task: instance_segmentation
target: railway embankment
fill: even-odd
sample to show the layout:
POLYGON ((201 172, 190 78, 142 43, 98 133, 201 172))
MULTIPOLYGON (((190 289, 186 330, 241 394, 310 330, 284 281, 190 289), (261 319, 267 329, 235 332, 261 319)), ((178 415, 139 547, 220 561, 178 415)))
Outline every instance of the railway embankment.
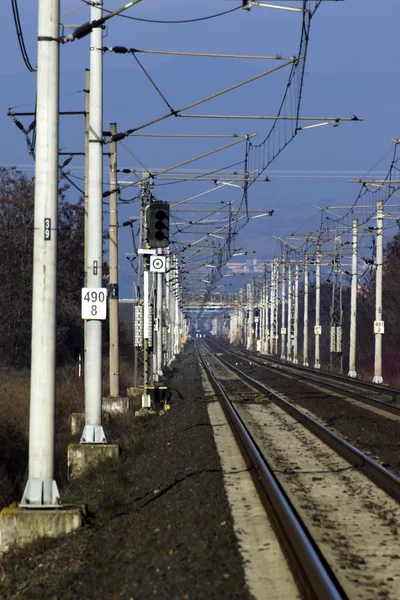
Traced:
MULTIPOLYGON (((120 460, 99 466, 82 478, 62 482, 61 492, 64 504, 86 504, 88 508, 86 522, 80 530, 57 539, 45 539, 3 557, 0 596, 4 600, 58 598, 65 600, 114 599, 182 598, 235 599, 245 600, 251 597, 246 586, 242 562, 232 524, 232 518, 225 492, 221 467, 210 424, 197 356, 189 346, 167 378, 172 391, 171 409, 164 415, 136 418, 131 414, 112 418, 106 432, 110 440, 121 444, 120 460)), ((65 458, 58 468, 66 471, 66 445, 65 458)))

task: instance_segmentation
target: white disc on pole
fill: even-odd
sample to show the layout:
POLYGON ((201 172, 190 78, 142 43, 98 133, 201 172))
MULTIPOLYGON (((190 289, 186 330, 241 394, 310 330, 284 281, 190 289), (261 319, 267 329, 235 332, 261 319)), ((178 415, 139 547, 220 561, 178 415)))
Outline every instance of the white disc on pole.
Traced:
POLYGON ((150 257, 150 272, 161 273, 165 273, 166 267, 166 258, 165 256, 157 255, 153 255, 151 256, 150 257))

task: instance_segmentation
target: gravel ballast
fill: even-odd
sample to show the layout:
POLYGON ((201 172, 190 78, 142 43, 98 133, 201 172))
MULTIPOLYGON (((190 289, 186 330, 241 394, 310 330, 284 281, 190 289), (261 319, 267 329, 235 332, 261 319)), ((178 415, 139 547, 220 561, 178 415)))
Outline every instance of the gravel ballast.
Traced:
POLYGON ((171 374, 167 383, 172 389, 172 407, 165 415, 141 418, 123 417, 113 423, 109 441, 121 441, 122 453, 120 460, 97 469, 84 479, 69 484, 62 492, 63 503, 87 502, 89 510, 88 521, 81 530, 56 540, 45 540, 3 559, 0 583, 0 597, 5 600, 12 599, 90 600, 145 599, 234 599, 247 600, 251 598, 245 583, 241 557, 233 530, 231 514, 225 493, 219 457, 215 446, 200 378, 198 360, 192 345, 188 344, 184 353, 171 374))

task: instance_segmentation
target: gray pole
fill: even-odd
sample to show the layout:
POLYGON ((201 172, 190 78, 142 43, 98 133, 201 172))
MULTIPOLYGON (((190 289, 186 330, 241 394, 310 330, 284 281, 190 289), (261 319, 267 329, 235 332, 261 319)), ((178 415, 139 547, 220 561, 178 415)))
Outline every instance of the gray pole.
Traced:
POLYGON ((29 476, 20 505, 24 507, 53 507, 62 504, 54 475, 55 425, 55 357, 56 335, 56 281, 57 233, 58 167, 59 64, 59 0, 39 0, 38 31, 37 110, 34 226, 32 316, 30 406, 29 449, 29 476))
MULTIPOLYGON (((86 68, 85 73, 85 134, 84 139, 85 147, 84 186, 84 287, 87 287, 88 241, 88 210, 89 188, 89 127, 90 105, 90 70, 86 68)), ((86 366, 87 327, 87 321, 83 320, 84 334, 84 373, 86 366)))
POLYGON ((265 328, 264 332, 265 340, 265 348, 264 353, 269 355, 270 351, 270 335, 269 312, 269 300, 268 302, 269 294, 269 287, 267 279, 265 279, 264 289, 265 323, 265 328))
POLYGON ((293 363, 298 364, 298 333, 299 301, 298 303, 299 297, 299 267, 298 262, 296 262, 295 269, 295 287, 294 310, 294 328, 293 351, 293 363))
MULTIPOLYGON (((103 31, 101 26, 93 29, 90 35, 90 92, 89 177, 88 225, 88 259, 87 284, 89 288, 101 288, 103 284, 102 280, 103 220, 103 118, 102 102, 103 98, 103 31)), ((101 420, 102 414, 102 320, 88 320, 86 328, 87 336, 85 390, 85 426, 81 439, 81 443, 105 443, 106 439, 101 420)), ((90 18, 92 22, 102 17, 102 0, 98 0, 96 4, 91 6, 90 18)))
POLYGON ((291 362, 292 356, 291 357, 292 352, 292 266, 290 262, 288 264, 288 288, 287 311, 287 360, 291 362))
POLYGON ((308 256, 305 252, 304 278, 304 306, 303 329, 303 366, 309 366, 308 359, 308 313, 309 291, 309 281, 308 260, 308 256))
POLYGON ((286 308, 285 295, 285 289, 286 285, 285 276, 285 260, 281 258, 281 278, 282 276, 281 285, 281 359, 285 359, 285 336, 286 332, 285 321, 285 312, 286 308))
POLYGON ((151 400, 148 392, 149 382, 149 307, 149 256, 144 254, 143 292, 144 307, 143 312, 143 330, 144 334, 143 347, 143 386, 142 405, 142 409, 147 409, 151 408, 151 400))
MULTIPOLYGON (((134 285, 135 287, 135 292, 136 306, 139 306, 141 298, 141 281, 142 259, 143 255, 139 254, 137 258, 137 281, 134 285)), ((143 249, 144 239, 144 229, 143 225, 144 217, 143 192, 143 185, 141 189, 140 223, 139 224, 139 247, 143 249)), ((133 386, 136 388, 138 384, 138 360, 139 348, 134 345, 134 365, 133 382, 133 386)), ((133 336, 134 338, 134 331, 133 336)))
POLYGON ((156 345, 157 343, 156 352, 156 368, 158 377, 163 375, 162 368, 162 328, 163 320, 162 315, 163 293, 163 276, 161 273, 157 273, 157 290, 156 294, 157 302, 156 313, 157 311, 156 317, 158 322, 158 326, 156 336, 156 345))
POLYGON ((278 259, 274 259, 271 274, 271 354, 274 355, 278 354, 278 278, 279 264, 278 259))
MULTIPOLYGON (((120 393, 119 385, 120 381, 119 368, 119 307, 118 303, 119 291, 118 262, 118 204, 117 181, 117 143, 113 140, 110 144, 110 188, 111 192, 110 199, 109 236, 109 268, 110 272, 109 287, 109 364, 110 390, 110 396, 115 398, 119 397, 120 393)), ((110 123, 110 132, 113 136, 117 131, 117 127, 115 123, 110 123)))
MULTIPOLYGON (((84 175, 85 179, 84 186, 84 208, 85 212, 84 221, 84 286, 87 287, 87 269, 88 235, 88 210, 89 188, 89 126, 90 104, 90 70, 86 68, 85 73, 85 160, 84 175)), ((86 319, 84 323, 86 330, 86 319)))
POLYGON ((320 368, 320 336, 321 332, 320 317, 320 248, 318 244, 317 248, 316 259, 316 289, 315 304, 316 308, 315 327, 315 361, 314 368, 320 368))
POLYGON ((350 341, 349 364, 349 369, 348 376, 354 378, 357 376, 356 369, 356 332, 357 310, 357 268, 358 246, 358 219, 352 219, 352 268, 351 291, 351 301, 350 324, 350 341))
POLYGON ((383 200, 377 200, 377 217, 376 240, 376 292, 375 315, 375 322, 374 326, 375 334, 375 352, 374 373, 373 382, 379 384, 383 383, 382 368, 382 341, 383 331, 382 308, 382 286, 383 264, 383 200))

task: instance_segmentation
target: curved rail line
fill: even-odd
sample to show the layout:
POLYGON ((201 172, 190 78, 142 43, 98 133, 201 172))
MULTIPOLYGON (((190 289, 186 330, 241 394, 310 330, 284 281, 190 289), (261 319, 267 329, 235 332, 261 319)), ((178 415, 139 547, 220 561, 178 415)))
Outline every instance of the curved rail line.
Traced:
MULTIPOLYGON (((363 472, 367 477, 397 501, 400 502, 400 479, 377 462, 365 454, 315 419, 301 410, 290 402, 281 394, 272 388, 258 381, 229 363, 220 356, 215 356, 219 361, 229 369, 254 388, 266 395, 272 400, 281 408, 306 427, 310 431, 356 468, 363 472)), ((212 354, 212 349, 205 345, 212 354)))
POLYGON ((322 385, 327 389, 331 389, 337 392, 346 393, 350 393, 362 402, 400 416, 400 406, 369 396, 363 395, 362 390, 371 391, 390 396, 392 402, 396 402, 400 400, 400 391, 392 388, 388 388, 366 382, 350 380, 344 376, 294 364, 284 362, 281 360, 270 356, 249 354, 241 349, 234 349, 225 345, 221 345, 217 342, 213 340, 213 344, 220 346, 220 349, 237 357, 239 356, 256 364, 276 371, 276 365, 289 376, 305 382, 316 383, 322 385))
POLYGON ((347 597, 325 559, 322 555, 277 479, 269 467, 267 462, 234 407, 225 390, 200 352, 197 347, 200 360, 215 390, 221 398, 222 405, 236 438, 240 440, 240 446, 245 458, 246 463, 252 466, 252 474, 256 481, 256 486, 261 494, 263 502, 272 507, 275 516, 284 534, 285 544, 289 545, 291 555, 296 561, 296 567, 300 569, 307 583, 317 600, 342 600, 347 597))

